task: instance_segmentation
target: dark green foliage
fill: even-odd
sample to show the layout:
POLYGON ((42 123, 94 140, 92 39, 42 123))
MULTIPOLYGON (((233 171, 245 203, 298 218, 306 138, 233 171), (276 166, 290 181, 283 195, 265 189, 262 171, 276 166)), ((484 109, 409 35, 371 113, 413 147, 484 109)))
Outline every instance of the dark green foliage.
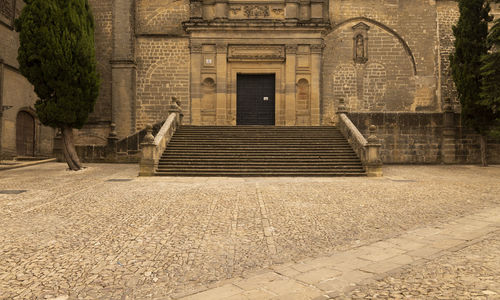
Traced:
POLYGON ((494 115, 495 121, 491 127, 491 133, 496 137, 500 138, 500 18, 494 22, 494 24, 490 30, 487 41, 488 45, 491 49, 490 53, 482 57, 482 65, 481 70, 482 80, 481 105, 490 109, 494 115))
POLYGON ((99 80, 96 68, 94 41, 94 23, 90 8, 87 0, 25 0, 26 5, 23 9, 20 17, 16 20, 15 27, 20 34, 20 47, 18 53, 18 60, 20 64, 20 71, 34 87, 39 99, 35 105, 39 119, 45 125, 57 128, 68 126, 72 128, 81 128, 85 123, 94 106, 99 91, 99 80))
POLYGON ((488 33, 488 22, 492 20, 489 14, 490 8, 488 2, 484 0, 459 0, 458 2, 460 13, 460 17, 457 25, 453 27, 453 32, 455 36, 455 51, 450 58, 453 79, 456 85, 460 102, 462 106, 462 118, 465 124, 475 130, 482 135, 488 134, 491 122, 494 118, 494 114, 492 110, 486 106, 482 105, 480 96, 482 79, 481 70, 481 57, 487 54, 488 48, 486 41, 488 33))

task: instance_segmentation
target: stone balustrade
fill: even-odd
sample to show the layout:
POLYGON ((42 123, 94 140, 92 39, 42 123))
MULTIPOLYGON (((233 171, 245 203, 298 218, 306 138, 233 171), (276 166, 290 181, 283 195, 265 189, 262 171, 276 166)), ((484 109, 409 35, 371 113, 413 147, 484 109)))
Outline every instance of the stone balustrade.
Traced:
POLYGON ((165 150, 168 143, 178 127, 181 126, 183 115, 180 106, 180 101, 176 98, 172 96, 172 102, 170 106, 168 117, 156 136, 151 135, 153 130, 151 125, 147 125, 146 129, 147 133, 141 144, 142 148, 141 158, 139 164, 140 168, 139 172, 139 176, 153 176, 158 165, 161 155, 165 150))
POLYGON ((382 170, 382 162, 380 158, 380 149, 381 145, 379 140, 375 135, 377 127, 373 125, 369 126, 370 136, 366 139, 347 116, 345 107, 343 101, 340 101, 339 110, 338 109, 339 119, 338 127, 360 159, 365 167, 368 176, 373 177, 379 177, 383 175, 382 170))

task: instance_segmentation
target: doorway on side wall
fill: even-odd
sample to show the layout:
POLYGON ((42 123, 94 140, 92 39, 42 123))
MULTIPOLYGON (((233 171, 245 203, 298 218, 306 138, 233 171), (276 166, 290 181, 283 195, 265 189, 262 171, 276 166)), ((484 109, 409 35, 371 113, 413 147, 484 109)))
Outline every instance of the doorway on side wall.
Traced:
POLYGON ((35 156, 35 120, 33 116, 29 113, 25 111, 20 111, 17 116, 16 121, 16 147, 18 156, 35 156))

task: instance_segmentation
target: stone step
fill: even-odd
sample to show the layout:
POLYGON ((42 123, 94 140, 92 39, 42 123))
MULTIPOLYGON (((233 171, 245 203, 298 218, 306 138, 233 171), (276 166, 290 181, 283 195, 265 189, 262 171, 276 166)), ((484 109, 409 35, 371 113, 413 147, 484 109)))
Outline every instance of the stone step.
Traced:
POLYGON ((171 171, 157 171, 155 175, 160 176, 188 176, 192 177, 197 176, 206 176, 241 177, 351 177, 366 176, 365 172, 319 172, 315 171, 311 172, 297 172, 289 171, 291 172, 282 171, 284 172, 268 171, 259 170, 257 171, 241 171, 237 172, 229 171, 209 171, 205 170, 201 171, 184 171, 175 170, 171 171))
POLYGON ((234 127, 214 126, 182 126, 173 136, 160 160, 157 171, 157 175, 171 176, 321 176, 362 176, 366 175, 364 167, 354 151, 336 127, 286 127, 264 126, 238 126, 234 127))
POLYGON ((301 169, 299 168, 318 169, 322 168, 343 169, 353 169, 363 168, 361 164, 342 164, 324 163, 306 164, 294 163, 272 162, 265 163, 247 162, 211 162, 209 165, 205 162, 159 162, 159 169, 164 168, 177 168, 181 167, 192 168, 220 168, 222 167, 227 168, 232 167, 239 168, 237 167, 252 168, 294 168, 301 169))

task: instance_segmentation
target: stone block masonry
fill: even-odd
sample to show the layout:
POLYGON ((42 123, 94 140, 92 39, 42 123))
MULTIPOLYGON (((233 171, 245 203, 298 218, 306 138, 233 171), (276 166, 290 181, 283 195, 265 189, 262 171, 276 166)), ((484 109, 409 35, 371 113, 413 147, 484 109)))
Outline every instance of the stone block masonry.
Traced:
POLYGON ((89 116, 89 123, 95 123, 101 121, 110 121, 111 117, 111 84, 112 80, 111 75, 111 68, 110 61, 112 57, 112 0, 90 0, 89 2, 91 6, 95 24, 95 40, 97 64, 101 82, 99 94, 93 113, 89 116))
POLYGON ((190 6, 188 0, 137 0, 136 5, 136 34, 164 34, 181 36, 186 34, 182 27, 182 23, 190 18, 189 10, 190 6))
POLYGON ((436 7, 437 15, 437 22, 439 30, 439 40, 438 38, 439 46, 439 64, 440 72, 438 74, 441 86, 441 91, 440 91, 442 99, 451 99, 456 104, 458 104, 457 93, 451 74, 450 61, 449 57, 454 50, 454 41, 455 39, 452 30, 452 26, 458 21, 459 13, 456 1, 448 0, 444 0, 440 1, 437 1, 436 7))
POLYGON ((175 96, 181 101, 185 119, 189 121, 189 111, 187 107, 189 99, 189 71, 190 57, 188 45, 189 41, 185 38, 141 37, 137 41, 137 108, 136 124, 137 130, 141 130, 148 124, 153 124, 166 119, 168 115, 168 109, 171 97, 175 96))
MULTIPOLYGON (((460 114, 455 114, 454 124, 457 129, 450 141, 443 141, 443 113, 408 113, 383 112, 379 113, 350 113, 349 117, 356 127, 367 137, 369 125, 376 125, 378 129, 376 136, 381 138, 382 147, 380 153, 381 158, 384 163, 401 163, 434 164, 443 162, 443 142, 452 143, 455 148, 453 157, 446 163, 455 163, 476 164, 480 162, 479 136, 473 132, 460 126, 460 114)), ((500 163, 500 140, 488 140, 488 163, 500 163)))

